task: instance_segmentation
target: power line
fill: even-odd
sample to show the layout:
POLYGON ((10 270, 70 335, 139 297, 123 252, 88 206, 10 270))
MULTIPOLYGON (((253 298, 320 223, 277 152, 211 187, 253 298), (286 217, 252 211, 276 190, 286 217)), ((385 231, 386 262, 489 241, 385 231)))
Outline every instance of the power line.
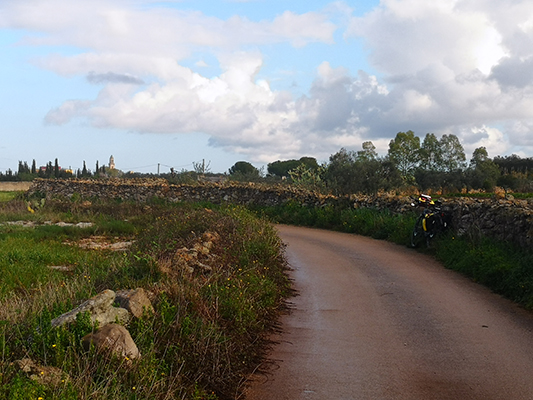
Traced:
POLYGON ((165 166, 165 167, 177 169, 178 168, 182 168, 192 165, 192 163, 188 163, 190 164, 187 164, 179 166, 172 166, 164 164, 161 164, 161 166, 165 166))

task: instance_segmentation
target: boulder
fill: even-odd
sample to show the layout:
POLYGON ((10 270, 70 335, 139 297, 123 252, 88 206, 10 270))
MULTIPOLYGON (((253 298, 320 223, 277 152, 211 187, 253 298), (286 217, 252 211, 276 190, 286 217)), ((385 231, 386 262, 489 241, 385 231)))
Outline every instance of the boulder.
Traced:
POLYGON ((107 351, 120 357, 124 357, 131 360, 140 357, 140 353, 128 330, 121 325, 112 323, 102 327, 93 333, 86 335, 82 340, 83 347, 88 351, 92 343, 99 352, 103 351, 107 351))
POLYGON ((125 309, 129 311, 133 316, 137 318, 141 318, 145 310, 150 313, 154 314, 154 309, 146 293, 143 288, 139 288, 132 290, 122 290, 117 292, 116 295, 115 302, 125 309))
POLYGON ((131 317, 127 309, 121 308, 117 308, 112 306, 115 300, 116 294, 110 290, 106 290, 86 301, 74 309, 52 320, 51 325, 55 327, 74 322, 78 314, 84 312, 89 312, 93 323, 98 322, 100 327, 112 322, 119 321, 125 323, 129 321, 131 317))

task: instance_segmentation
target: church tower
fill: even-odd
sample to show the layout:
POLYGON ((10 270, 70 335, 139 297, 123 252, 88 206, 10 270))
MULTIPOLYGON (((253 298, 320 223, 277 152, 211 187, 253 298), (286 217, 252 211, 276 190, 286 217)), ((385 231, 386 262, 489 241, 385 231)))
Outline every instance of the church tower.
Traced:
POLYGON ((115 163, 114 158, 111 154, 111 156, 109 160, 109 169, 114 170, 115 168, 115 163))

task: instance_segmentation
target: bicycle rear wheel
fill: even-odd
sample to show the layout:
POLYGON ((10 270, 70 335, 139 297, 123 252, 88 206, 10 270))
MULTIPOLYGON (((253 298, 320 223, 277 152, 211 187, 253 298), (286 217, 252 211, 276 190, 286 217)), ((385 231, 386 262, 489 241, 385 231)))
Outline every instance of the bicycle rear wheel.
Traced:
POLYGON ((418 247, 425 239, 425 234, 422 223, 424 216, 420 215, 416 222, 412 232, 411 234, 410 243, 411 247, 414 248, 418 247))

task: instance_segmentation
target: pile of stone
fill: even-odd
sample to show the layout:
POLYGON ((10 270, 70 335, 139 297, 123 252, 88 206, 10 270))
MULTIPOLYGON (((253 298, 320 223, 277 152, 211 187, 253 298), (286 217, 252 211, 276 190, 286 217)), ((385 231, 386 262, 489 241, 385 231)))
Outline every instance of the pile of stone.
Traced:
MULTIPOLYGON (((98 329, 82 338, 83 347, 88 351, 93 345, 97 352, 118 356, 129 362, 142 356, 125 325, 133 318, 140 318, 147 313, 155 313, 147 293, 141 288, 137 289, 117 291, 106 290, 91 298, 72 310, 50 321, 53 327, 58 327, 75 322, 78 314, 88 312, 92 323, 97 324, 98 329)), ((39 365, 28 358, 17 361, 17 362, 22 371, 26 372, 29 378, 50 386, 57 386, 69 377, 58 368, 39 365)))
POLYGON ((130 334, 123 325, 128 323, 133 318, 141 318, 145 312, 153 313, 154 309, 146 293, 142 288, 133 290, 123 290, 116 293, 111 290, 106 290, 86 301, 74 309, 52 320, 50 325, 57 327, 74 322, 78 314, 88 312, 93 324, 98 323, 99 329, 83 338, 84 347, 88 348, 93 344, 97 350, 107 350, 116 355, 133 359, 140 357, 139 351, 130 334))

